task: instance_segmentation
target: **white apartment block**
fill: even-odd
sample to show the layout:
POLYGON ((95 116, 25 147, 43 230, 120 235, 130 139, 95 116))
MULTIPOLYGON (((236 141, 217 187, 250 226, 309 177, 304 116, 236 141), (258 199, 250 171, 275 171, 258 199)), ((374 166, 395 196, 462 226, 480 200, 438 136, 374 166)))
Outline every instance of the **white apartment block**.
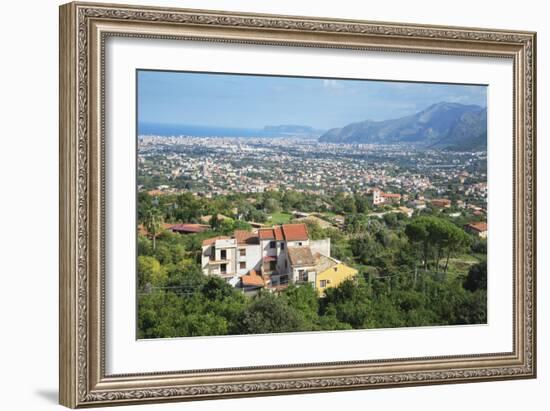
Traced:
POLYGON ((315 282, 315 267, 318 259, 314 256, 330 256, 330 238, 310 241, 306 224, 286 224, 269 228, 260 228, 256 233, 237 229, 231 237, 216 237, 203 241, 201 265, 204 274, 219 276, 234 286, 246 284, 242 279, 248 280, 250 275, 255 276, 260 276, 264 284, 269 287, 277 287, 299 282, 315 282))

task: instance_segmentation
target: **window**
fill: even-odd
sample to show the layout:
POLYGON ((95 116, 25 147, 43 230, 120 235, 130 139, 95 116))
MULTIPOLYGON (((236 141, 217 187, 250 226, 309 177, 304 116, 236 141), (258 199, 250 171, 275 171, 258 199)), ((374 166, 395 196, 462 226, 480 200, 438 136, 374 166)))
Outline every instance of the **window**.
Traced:
POLYGON ((302 242, 298 242, 298 246, 302 246, 304 244, 302 242))
POLYGON ((276 261, 270 261, 269 266, 270 271, 272 271, 276 270, 276 261))
POLYGON ((288 284, 288 275, 285 275, 280 277, 280 283, 281 285, 288 284))
POLYGON ((269 246, 269 248, 274 249, 272 248, 276 248, 276 242, 274 241, 270 241, 269 246))
POLYGON ((320 286, 321 288, 325 288, 327 284, 327 280, 321 280, 320 282, 320 286))
POLYGON ((300 281, 307 282, 308 280, 308 275, 307 271, 303 270, 299 270, 298 274, 299 280, 300 281))
POLYGON ((221 250, 220 252, 220 256, 221 260, 226 260, 227 258, 227 250, 221 250))
POLYGON ((246 269, 246 262, 239 262, 239 268, 242 269, 246 269))
POLYGON ((239 255, 242 256, 246 256, 246 249, 240 249, 239 251, 239 255))
POLYGON ((286 243, 282 242, 280 244, 280 249, 283 250, 284 250, 285 244, 286 243))
POLYGON ((221 274, 226 274, 227 272, 227 264, 221 264, 220 267, 221 274))

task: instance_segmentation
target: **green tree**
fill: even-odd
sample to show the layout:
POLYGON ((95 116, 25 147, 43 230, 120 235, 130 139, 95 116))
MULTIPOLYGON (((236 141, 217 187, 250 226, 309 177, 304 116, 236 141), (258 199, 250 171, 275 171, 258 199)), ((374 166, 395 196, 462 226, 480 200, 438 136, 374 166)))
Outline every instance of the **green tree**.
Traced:
POLYGON ((467 276, 464 281, 463 285, 465 289, 473 292, 479 290, 487 290, 487 265, 486 261, 484 261, 474 265, 470 268, 467 276))
POLYGON ((411 242, 418 245, 421 251, 425 270, 429 267, 430 256, 432 256, 436 270, 439 269, 441 258, 446 254, 446 260, 444 268, 445 273, 448 268, 448 264, 451 254, 468 245, 470 238, 466 232, 445 219, 431 216, 422 216, 415 219, 406 226, 405 233, 411 242))
POLYGON ((210 226, 213 230, 217 230, 219 228, 221 223, 222 223, 218 217, 217 213, 214 213, 209 220, 209 224, 210 226))
POLYGON ((299 286, 290 285, 284 294, 285 299, 290 307, 299 312, 307 324, 307 328, 313 329, 315 324, 318 322, 319 318, 318 314, 319 306, 318 297, 317 293, 311 284, 307 283, 299 286))
POLYGON ((385 223, 386 223, 388 227, 394 227, 398 224, 398 220, 397 213, 391 212, 384 214, 383 219, 385 223))
POLYGON ((267 198, 264 204, 265 211, 270 214, 278 212, 281 210, 281 206, 278 200, 274 198, 267 198))
POLYGON ((354 328, 370 328, 373 324, 371 316, 372 312, 371 301, 368 294, 368 289, 364 283, 357 283, 353 280, 346 280, 337 287, 326 289, 326 295, 322 302, 323 306, 321 310, 323 314, 330 310, 334 310, 336 317, 338 321, 350 324, 354 328))
POLYGON ((162 215, 159 210, 155 208, 150 208, 147 212, 145 216, 144 226, 148 233, 152 237, 152 242, 153 252, 156 248, 156 238, 161 232, 163 225, 163 219, 162 215))
POLYGON ((155 257, 149 256, 138 256, 137 262, 138 282, 138 286, 143 289, 146 284, 150 284, 156 287, 159 286, 163 286, 166 282, 168 278, 167 273, 165 269, 155 257))
POLYGON ((304 331, 304 322, 299 312, 291 307, 289 305, 285 299, 270 293, 263 293, 258 296, 244 312, 240 320, 240 328, 243 333, 250 334, 258 334, 283 332, 304 331))

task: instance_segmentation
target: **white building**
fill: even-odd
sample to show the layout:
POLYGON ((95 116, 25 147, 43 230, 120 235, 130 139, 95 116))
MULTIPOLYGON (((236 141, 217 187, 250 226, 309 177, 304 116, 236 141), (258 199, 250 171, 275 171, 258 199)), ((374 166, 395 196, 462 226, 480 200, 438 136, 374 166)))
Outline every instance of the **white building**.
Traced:
POLYGON ((242 283, 241 277, 246 276, 245 280, 258 285, 259 276, 266 287, 278 287, 302 281, 314 282, 315 254, 330 256, 330 238, 310 241, 306 224, 285 224, 269 228, 261 228, 256 233, 237 229, 232 237, 223 236, 204 240, 202 244, 202 269, 204 274, 219 276, 235 286, 242 283))

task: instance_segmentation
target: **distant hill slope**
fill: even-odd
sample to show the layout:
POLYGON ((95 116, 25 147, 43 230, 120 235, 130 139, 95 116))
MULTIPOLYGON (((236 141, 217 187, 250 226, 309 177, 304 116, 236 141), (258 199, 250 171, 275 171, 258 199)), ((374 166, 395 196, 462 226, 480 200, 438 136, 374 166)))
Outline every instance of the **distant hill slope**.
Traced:
POLYGON ((476 105, 466 105, 455 103, 442 102, 433 105, 415 114, 395 119, 380 121, 372 121, 368 120, 329 130, 320 137, 319 142, 348 143, 379 144, 406 143, 413 143, 425 147, 430 147, 453 150, 473 150, 486 148, 487 124, 487 113, 486 109, 476 105))

